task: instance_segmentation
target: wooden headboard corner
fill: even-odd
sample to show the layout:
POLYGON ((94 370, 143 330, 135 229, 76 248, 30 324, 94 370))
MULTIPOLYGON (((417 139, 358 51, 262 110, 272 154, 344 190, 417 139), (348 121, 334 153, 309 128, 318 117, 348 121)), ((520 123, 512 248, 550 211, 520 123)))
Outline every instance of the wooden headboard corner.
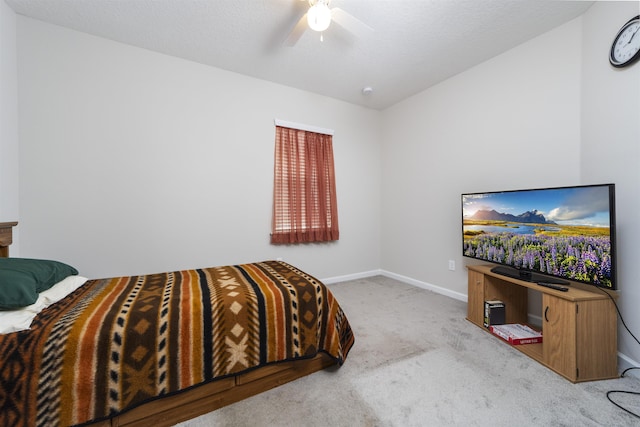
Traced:
POLYGON ((8 247, 12 244, 12 228, 18 224, 17 220, 13 222, 0 222, 0 257, 8 257, 9 253, 8 247))

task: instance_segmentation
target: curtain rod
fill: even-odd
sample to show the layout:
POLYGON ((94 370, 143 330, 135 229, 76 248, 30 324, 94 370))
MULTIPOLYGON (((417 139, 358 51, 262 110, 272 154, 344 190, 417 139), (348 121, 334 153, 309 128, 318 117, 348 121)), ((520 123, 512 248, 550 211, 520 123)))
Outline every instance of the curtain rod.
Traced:
POLYGON ((331 129, 323 128, 311 125, 302 124, 281 120, 276 118, 274 121, 275 125, 278 126, 308 131, 318 133, 329 135, 333 136, 335 130, 331 129))

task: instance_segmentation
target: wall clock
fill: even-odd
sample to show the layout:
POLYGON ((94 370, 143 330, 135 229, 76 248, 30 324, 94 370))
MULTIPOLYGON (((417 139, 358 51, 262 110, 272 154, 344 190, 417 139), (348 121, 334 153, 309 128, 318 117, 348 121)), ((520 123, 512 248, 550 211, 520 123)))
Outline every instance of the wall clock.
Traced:
POLYGON ((610 50, 609 60, 612 65, 619 68, 627 66, 631 64, 640 58, 640 14, 624 24, 615 37, 610 50))

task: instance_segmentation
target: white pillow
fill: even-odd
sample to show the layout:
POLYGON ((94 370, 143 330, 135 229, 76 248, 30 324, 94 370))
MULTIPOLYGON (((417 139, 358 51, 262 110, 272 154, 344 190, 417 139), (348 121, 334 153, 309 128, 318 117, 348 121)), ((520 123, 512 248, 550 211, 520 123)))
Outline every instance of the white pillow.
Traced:
POLYGON ((50 288, 40 293, 39 297, 44 297, 45 303, 46 303, 45 307, 59 301, 74 291, 86 282, 88 279, 84 277, 76 275, 72 275, 67 277, 50 288))
POLYGON ((5 334, 29 329, 32 322, 36 315, 45 308, 54 303, 59 301, 84 284, 88 279, 81 276, 73 275, 67 277, 47 290, 40 293, 36 302, 33 304, 18 310, 0 311, 0 334, 5 334))

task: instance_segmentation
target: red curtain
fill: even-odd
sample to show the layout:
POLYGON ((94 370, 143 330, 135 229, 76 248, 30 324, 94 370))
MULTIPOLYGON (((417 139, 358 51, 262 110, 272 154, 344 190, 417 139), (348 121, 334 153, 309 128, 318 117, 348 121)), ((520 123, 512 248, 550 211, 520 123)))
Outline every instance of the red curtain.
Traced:
POLYGON ((271 243, 280 244, 331 241, 339 239, 339 235, 333 153, 332 146, 332 136, 308 131, 276 126, 275 164, 274 171, 274 194, 271 243))

